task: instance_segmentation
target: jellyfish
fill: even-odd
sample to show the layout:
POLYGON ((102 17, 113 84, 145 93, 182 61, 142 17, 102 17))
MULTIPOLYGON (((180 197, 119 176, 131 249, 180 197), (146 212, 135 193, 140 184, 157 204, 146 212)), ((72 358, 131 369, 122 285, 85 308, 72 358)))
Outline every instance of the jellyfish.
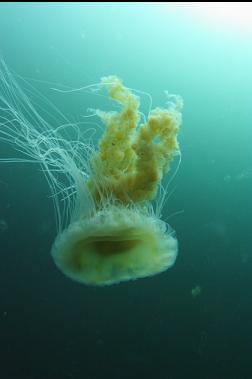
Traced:
POLYGON ((3 233, 7 231, 8 229, 8 224, 6 220, 2 219, 0 219, 0 233, 3 233))
POLYGON ((202 287, 198 285, 194 286, 191 290, 191 295, 194 299, 195 298, 201 295, 202 291, 202 287))
MULTIPOLYGON (((162 211, 167 195, 167 188, 162 185, 162 179, 168 173, 173 157, 180 153, 177 135, 181 125, 182 99, 173 96, 166 108, 156 108, 150 111, 145 119, 140 111, 140 98, 134 90, 125 86, 117 76, 103 77, 95 89, 103 90, 111 100, 117 103, 118 110, 109 112, 95 109, 95 115, 105 126, 98 145, 81 133, 81 128, 87 128, 86 124, 80 125, 69 122, 60 114, 65 121, 54 127, 42 117, 5 63, 1 61, 0 80, 0 141, 8 143, 24 157, 1 158, 1 162, 34 162, 40 165, 49 185, 54 205, 57 230, 57 235, 51 249, 51 255, 56 265, 63 274, 75 281, 88 285, 102 286, 155 275, 168 269, 174 264, 178 250, 178 242, 174 231, 161 217, 162 211)), ((59 110, 53 109, 58 114, 59 110)))

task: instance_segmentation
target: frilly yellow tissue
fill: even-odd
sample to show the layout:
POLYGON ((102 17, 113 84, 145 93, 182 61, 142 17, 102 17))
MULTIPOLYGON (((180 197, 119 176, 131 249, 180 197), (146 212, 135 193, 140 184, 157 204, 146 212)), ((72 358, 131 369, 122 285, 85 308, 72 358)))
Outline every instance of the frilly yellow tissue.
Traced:
POLYGON ((95 198, 99 201, 101 194, 113 194, 114 198, 126 203, 131 201, 138 202, 154 199, 158 186, 164 175, 169 169, 170 162, 175 154, 179 149, 177 139, 177 135, 181 121, 181 115, 179 111, 175 109, 164 109, 156 108, 149 114, 149 118, 145 124, 138 125, 140 119, 139 104, 139 99, 127 88, 122 83, 116 76, 110 76, 102 79, 102 83, 107 88, 111 98, 121 104, 122 108, 120 112, 107 112, 97 111, 97 115, 101 118, 106 127, 106 129, 99 143, 99 152, 95 154, 92 160, 93 175, 88 184, 95 198))

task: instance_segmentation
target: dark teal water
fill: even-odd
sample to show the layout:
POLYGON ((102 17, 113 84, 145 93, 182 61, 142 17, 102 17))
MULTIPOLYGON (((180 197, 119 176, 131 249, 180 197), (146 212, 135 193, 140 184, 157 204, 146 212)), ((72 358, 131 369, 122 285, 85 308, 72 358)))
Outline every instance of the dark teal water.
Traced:
MULTIPOLYGON (((175 189, 165 208, 165 216, 184 210, 169 220, 179 239, 179 254, 175 267, 155 277, 99 289, 82 286, 67 279, 56 268, 50 256, 50 249, 56 233, 53 209, 48 186, 42 174, 34 165, 0 165, 0 354, 1 358, 0 377, 6 379, 44 379, 151 378, 164 379, 191 378, 214 379, 248 379, 252 377, 251 355, 252 343, 252 306, 251 302, 252 274, 251 199, 252 177, 251 129, 252 115, 251 105, 252 91, 252 31, 245 32, 240 26, 232 29, 228 24, 216 24, 194 17, 194 12, 185 6, 144 4, 32 3, 1 3, 0 8, 0 53, 10 68, 23 77, 30 78, 29 82, 73 120, 79 120, 89 107, 108 107, 107 103, 90 93, 63 95, 51 90, 51 82, 72 87, 78 87, 97 82, 103 75, 116 74, 122 78, 127 86, 152 94, 154 106, 163 105, 165 100, 163 90, 179 94, 184 98, 183 124, 179 138, 182 155, 182 161, 179 172, 172 184, 171 190, 175 189)), ((0 157, 11 156, 12 148, 0 142, 0 157)), ((149 105, 143 99, 143 111, 149 105)), ((226 8, 227 18, 231 9, 226 8)))

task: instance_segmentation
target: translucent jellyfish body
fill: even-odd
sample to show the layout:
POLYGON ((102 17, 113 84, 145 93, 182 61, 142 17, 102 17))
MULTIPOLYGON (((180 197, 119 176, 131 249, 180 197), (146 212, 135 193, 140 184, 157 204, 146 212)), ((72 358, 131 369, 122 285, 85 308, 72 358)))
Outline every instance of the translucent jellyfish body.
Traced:
MULTIPOLYGON (((52 192, 58 229, 58 234, 52 247, 52 256, 57 266, 65 275, 78 282, 93 285, 108 285, 119 282, 154 275, 165 270, 173 265, 177 256, 178 246, 176 237, 169 225, 160 219, 161 209, 167 192, 161 186, 162 177, 168 172, 173 155, 179 152, 177 136, 181 122, 181 103, 178 97, 168 109, 156 108, 149 113, 147 121, 140 123, 139 98, 114 75, 101 79, 100 88, 106 88, 109 97, 121 105, 120 111, 110 112, 96 111, 96 115, 106 127, 96 148, 91 141, 87 141, 78 133, 78 138, 74 140, 67 138, 66 131, 69 127, 79 131, 80 126, 67 124, 54 128, 42 118, 19 86, 6 66, 2 62, 0 82, 1 86, 0 105, 0 140, 7 142, 27 156, 22 161, 36 161, 42 166, 52 192)), ((20 159, 6 158, 4 162, 20 161, 20 159)))

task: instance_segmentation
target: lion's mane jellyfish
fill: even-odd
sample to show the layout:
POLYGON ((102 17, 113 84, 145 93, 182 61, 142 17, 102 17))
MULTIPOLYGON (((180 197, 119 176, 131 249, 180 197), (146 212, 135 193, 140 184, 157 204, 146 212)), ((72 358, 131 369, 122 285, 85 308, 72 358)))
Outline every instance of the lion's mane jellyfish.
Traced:
POLYGON ((41 165, 48 181, 54 202, 58 234, 53 244, 51 254, 57 266, 65 275, 78 282, 93 285, 107 285, 157 274, 172 266, 177 256, 178 246, 175 234, 169 225, 161 219, 161 210, 167 194, 166 188, 161 185, 162 178, 169 170, 171 161, 175 154, 179 154, 177 135, 181 122, 182 100, 176 96, 167 108, 157 108, 149 112, 146 119, 141 122, 140 101, 134 90, 125 87, 120 79, 115 76, 103 77, 97 88, 106 90, 110 98, 119 104, 121 110, 112 112, 96 110, 95 115, 106 126, 97 147, 90 139, 86 140, 80 132, 83 126, 66 123, 53 128, 39 113, 2 61, 0 84, 0 140, 11 144, 14 148, 24 154, 24 159, 4 158, 1 162, 36 162, 41 165), (65 131, 74 130, 76 138, 71 140, 65 131))

